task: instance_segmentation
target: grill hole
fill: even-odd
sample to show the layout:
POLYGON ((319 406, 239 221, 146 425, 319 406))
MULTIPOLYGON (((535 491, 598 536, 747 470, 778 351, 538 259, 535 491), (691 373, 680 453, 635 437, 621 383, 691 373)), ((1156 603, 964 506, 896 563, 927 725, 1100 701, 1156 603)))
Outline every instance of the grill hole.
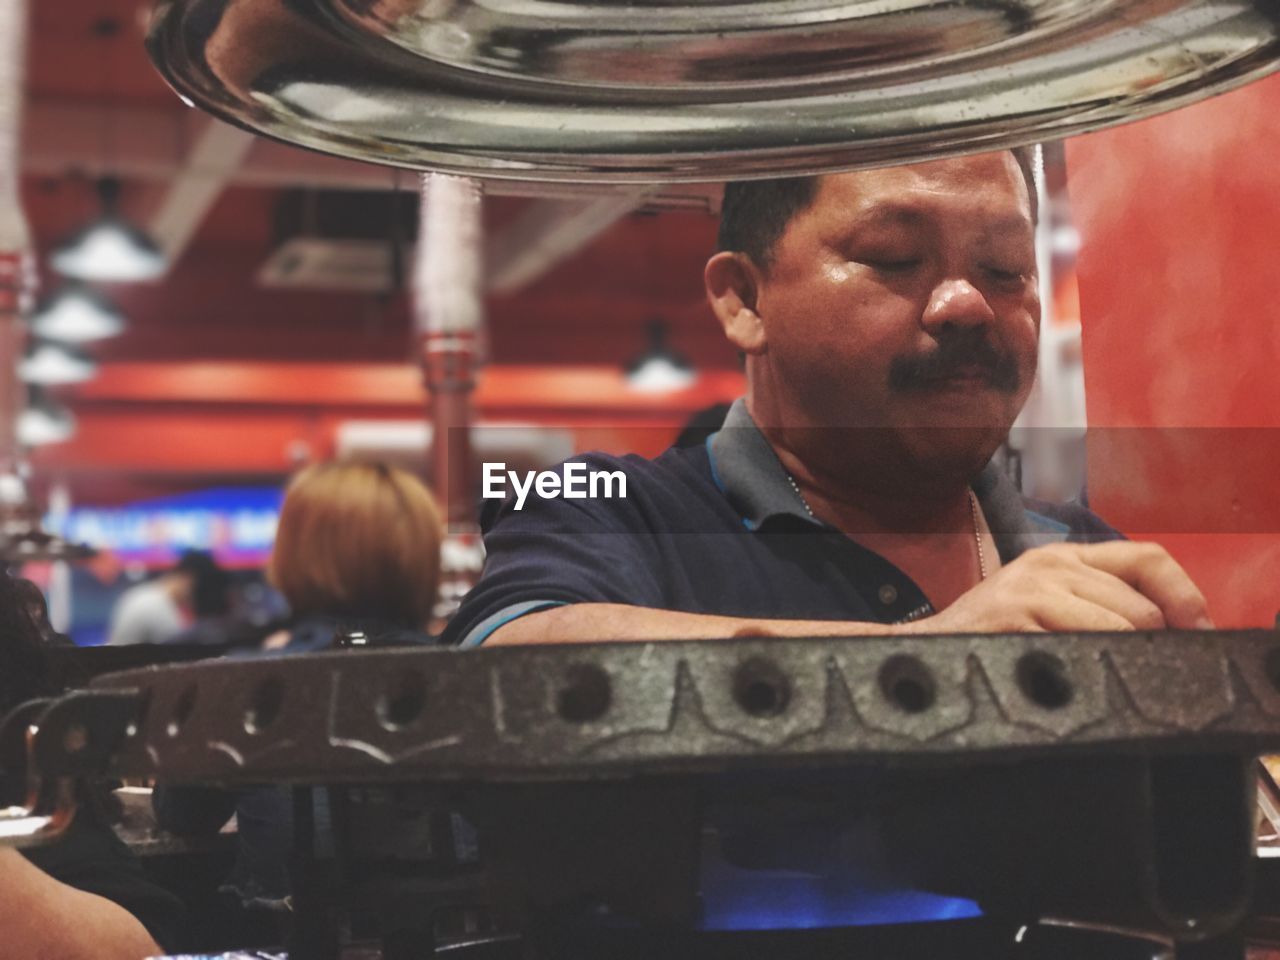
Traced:
POLYGON ((283 704, 285 690, 284 683, 277 677, 268 677, 259 684, 254 693, 245 715, 245 728, 248 733, 255 734, 261 733, 275 721, 283 704))
POLYGON ((198 689, 194 683, 184 689, 175 704, 166 729, 167 735, 172 738, 178 736, 194 710, 198 689))
POLYGON ((557 695, 556 704, 557 713, 563 719, 572 723, 585 723, 600 719, 608 711, 612 699, 611 682, 607 673, 595 664, 578 664, 570 667, 566 673, 565 683, 557 695))
POLYGON ((1065 665, 1058 657, 1042 651, 1035 651, 1023 655, 1017 662, 1015 670, 1016 681, 1023 694, 1032 702, 1046 709, 1060 709, 1070 703, 1074 695, 1073 685, 1067 675, 1065 665))
POLYGON ((1273 647, 1268 652, 1264 661, 1264 669, 1268 680, 1273 688, 1280 693, 1280 647, 1273 647))
POLYGON ((151 699, 151 693, 149 688, 140 702, 138 710, 134 718, 126 727, 126 737, 131 738, 136 737, 145 723, 148 715, 151 699))
POLYGON ((89 732, 83 724, 76 723, 69 726, 63 734, 63 749, 66 754, 75 756, 85 750, 89 743, 89 732))
POLYGON ((791 697, 791 685, 786 675, 770 660, 763 658, 751 658, 740 664, 735 671, 733 679, 733 696, 738 705, 749 715, 762 718, 778 716, 787 710, 791 697))
POLYGON ((933 706, 936 700, 936 687, 931 671, 922 661, 912 655, 900 654, 886 659, 879 672, 878 679, 882 695, 891 703, 907 714, 921 713, 933 706))
POLYGON ((423 675, 415 671, 409 671, 397 678, 393 687, 383 694, 376 706, 379 721, 383 727, 389 730, 399 730, 415 722, 420 716, 426 704, 426 687, 423 675))

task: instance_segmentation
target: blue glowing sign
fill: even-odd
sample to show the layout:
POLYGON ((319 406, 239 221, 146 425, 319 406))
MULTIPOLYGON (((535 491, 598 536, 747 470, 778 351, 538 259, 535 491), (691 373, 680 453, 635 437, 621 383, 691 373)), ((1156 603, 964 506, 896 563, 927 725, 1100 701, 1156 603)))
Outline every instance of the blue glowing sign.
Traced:
POLYGON ((232 567, 264 566, 273 545, 283 491, 275 487, 239 487, 212 489, 135 503, 119 508, 75 508, 63 517, 46 517, 46 527, 73 542, 81 542, 112 553, 123 561, 166 566, 185 550, 208 550, 221 565, 232 567))

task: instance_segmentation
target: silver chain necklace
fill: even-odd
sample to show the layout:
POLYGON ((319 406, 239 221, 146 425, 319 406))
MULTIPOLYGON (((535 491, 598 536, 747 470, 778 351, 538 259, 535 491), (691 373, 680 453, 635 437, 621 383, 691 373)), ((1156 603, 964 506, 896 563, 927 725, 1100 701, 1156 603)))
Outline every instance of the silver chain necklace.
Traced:
MULTIPOLYGON (((985 553, 981 532, 978 501, 971 488, 968 493, 981 581, 986 581, 988 574, 985 553)), ((816 520, 813 510, 791 474, 787 471, 786 476, 793 490, 799 499, 809 517, 816 520)))

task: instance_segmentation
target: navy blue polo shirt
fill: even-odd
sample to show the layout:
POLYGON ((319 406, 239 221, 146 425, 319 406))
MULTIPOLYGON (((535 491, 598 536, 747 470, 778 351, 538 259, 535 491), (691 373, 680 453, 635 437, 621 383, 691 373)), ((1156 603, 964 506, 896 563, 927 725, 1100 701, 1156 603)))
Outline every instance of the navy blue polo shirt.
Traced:
MULTIPOLYGON (((626 498, 590 499, 540 498, 531 490, 520 511, 510 496, 484 520, 486 559, 482 580, 468 595, 445 633, 444 642, 475 647, 508 621, 537 610, 573 603, 617 603, 686 612, 761 619, 855 620, 889 624, 917 619, 934 612, 921 589, 899 568, 829 525, 810 517, 776 455, 740 400, 732 408, 722 429, 701 446, 669 449, 655 459, 588 454, 572 459, 590 471, 621 471, 626 477, 626 498)), ((1118 539, 1121 535, 1092 513, 1078 506, 1050 504, 1022 497, 1003 472, 992 463, 973 485, 1004 564, 1031 547, 1067 540, 1081 542, 1118 539)))

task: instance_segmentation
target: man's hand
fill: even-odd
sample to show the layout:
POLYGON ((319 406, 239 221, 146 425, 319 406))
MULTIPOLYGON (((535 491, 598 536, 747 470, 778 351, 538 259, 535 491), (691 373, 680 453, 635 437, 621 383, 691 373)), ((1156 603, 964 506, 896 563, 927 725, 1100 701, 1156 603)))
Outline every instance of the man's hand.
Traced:
POLYGON ((1091 545, 1061 544, 1030 550, 958 599, 941 613, 915 622, 890 626, 873 622, 778 620, 707 615, 606 603, 575 604, 532 613, 509 622, 497 630, 485 645, 598 641, 644 641, 755 636, 801 637, 906 634, 1114 631, 1173 629, 1213 629, 1202 593, 1167 552, 1157 545, 1115 541, 1091 545))
POLYGON ((955 601, 944 611, 905 627, 911 633, 1122 631, 1172 629, 1212 629, 1204 597, 1186 573, 1162 547, 1154 544, 1117 541, 1095 544, 1059 544, 1030 550, 955 601))

